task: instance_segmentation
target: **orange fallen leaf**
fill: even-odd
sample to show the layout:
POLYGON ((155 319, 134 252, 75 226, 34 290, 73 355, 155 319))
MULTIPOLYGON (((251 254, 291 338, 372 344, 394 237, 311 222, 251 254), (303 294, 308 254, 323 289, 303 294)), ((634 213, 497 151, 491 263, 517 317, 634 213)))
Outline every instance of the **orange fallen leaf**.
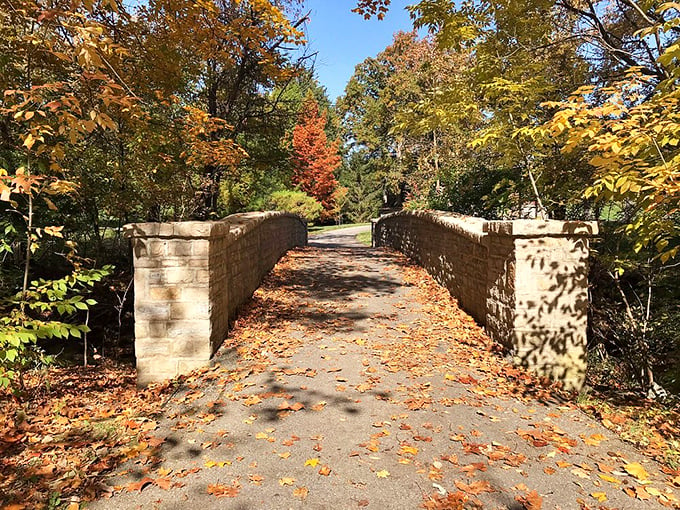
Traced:
POLYGON ((599 470, 604 473, 610 474, 614 471, 614 467, 603 463, 597 462, 596 465, 597 465, 599 470))
POLYGON ((534 489, 525 496, 516 496, 515 499, 523 505, 526 510, 540 510, 542 507, 542 498, 534 489))
POLYGON ((162 489, 163 490, 167 490, 172 486, 172 482, 170 478, 159 478, 154 481, 155 485, 162 489))
POLYGON ((293 496, 302 500, 306 499, 309 493, 309 490, 305 487, 297 487, 293 492, 293 496))
POLYGON ((295 479, 293 478, 288 477, 284 477, 280 479, 279 480, 279 484, 282 486, 291 486, 295 483, 295 479))
POLYGON ((231 486, 228 486, 220 484, 212 484, 208 485, 207 490, 208 494, 210 494, 216 497, 220 498, 224 497, 233 498, 239 494, 241 487, 237 480, 233 480, 231 486))
POLYGON ((318 473, 323 476, 329 476, 331 472, 330 466, 324 465, 319 469, 318 473))
POLYGON ((320 402, 312 406, 311 409, 314 411, 321 411, 327 404, 327 402, 323 401, 320 402))
POLYGON ((468 484, 459 481, 455 481, 454 484, 458 489, 468 494, 474 495, 478 495, 484 492, 494 492, 494 490, 490 484, 487 480, 478 480, 468 484))
POLYGON ((419 451, 417 447, 410 446, 406 445, 402 445, 399 452, 401 455, 406 454, 416 455, 419 451))
POLYGON ((144 477, 143 479, 137 482, 133 482, 128 484, 126 488, 128 492, 133 492, 137 491, 141 492, 145 487, 154 482, 154 480, 148 477, 144 477))
POLYGON ((249 481, 255 485, 261 485, 261 482, 265 479, 260 475, 256 474, 252 474, 250 475, 249 476, 249 481))
POLYGON ((640 500, 649 500, 651 497, 648 493, 644 487, 640 486, 636 487, 635 486, 635 490, 636 498, 640 500))

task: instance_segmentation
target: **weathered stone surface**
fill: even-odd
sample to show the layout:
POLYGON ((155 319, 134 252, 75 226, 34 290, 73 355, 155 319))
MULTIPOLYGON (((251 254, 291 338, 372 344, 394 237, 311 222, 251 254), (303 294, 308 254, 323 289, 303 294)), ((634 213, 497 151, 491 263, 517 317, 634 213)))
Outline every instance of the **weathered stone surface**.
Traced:
POLYGON ((265 275, 288 249, 307 244, 306 224, 297 216, 279 212, 235 214, 218 222, 148 223, 126 225, 125 234, 132 239, 135 269, 135 343, 139 384, 143 385, 175 376, 205 365, 226 336, 229 321, 241 304, 250 297, 265 275))
POLYGON ((459 300, 460 304, 481 324, 485 326, 491 338, 509 348, 517 362, 545 375, 563 381, 566 387, 578 389, 584 384, 588 301, 587 288, 589 237, 598 233, 597 222, 520 220, 508 221, 491 221, 435 211, 403 211, 382 217, 373 223, 373 246, 388 246, 401 251, 424 267, 459 300))

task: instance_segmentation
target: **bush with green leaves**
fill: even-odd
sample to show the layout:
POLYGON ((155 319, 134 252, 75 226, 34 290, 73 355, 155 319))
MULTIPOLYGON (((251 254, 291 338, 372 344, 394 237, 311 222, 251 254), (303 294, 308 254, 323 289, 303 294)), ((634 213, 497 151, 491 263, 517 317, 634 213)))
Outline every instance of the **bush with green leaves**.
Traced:
POLYGON ((26 370, 45 360, 38 345, 39 340, 56 338, 57 339, 80 338, 90 330, 86 324, 79 324, 78 313, 89 310, 97 302, 85 297, 94 285, 112 272, 113 266, 105 266, 100 269, 77 269, 63 278, 52 280, 39 279, 32 281, 25 291, 21 291, 0 301, 0 387, 15 387, 17 377, 21 382, 21 374, 26 370))
POLYGON ((313 222, 319 219, 323 210, 322 204, 314 198, 301 191, 297 191, 286 190, 272 193, 269 197, 267 202, 267 206, 272 209, 285 211, 297 214, 303 218, 308 222, 313 222))

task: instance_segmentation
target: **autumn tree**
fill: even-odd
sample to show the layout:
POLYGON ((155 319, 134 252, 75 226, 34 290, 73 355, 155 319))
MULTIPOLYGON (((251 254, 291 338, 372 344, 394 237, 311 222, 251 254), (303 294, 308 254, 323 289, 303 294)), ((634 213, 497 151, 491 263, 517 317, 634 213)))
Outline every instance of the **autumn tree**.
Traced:
POLYGON ((441 123, 432 122, 430 117, 416 110, 416 106, 452 81, 459 78, 467 65, 465 56, 439 49, 431 38, 420 39, 415 32, 395 34, 393 43, 375 57, 371 57, 358 65, 345 90, 345 95, 338 100, 338 109, 342 116, 347 143, 355 149, 365 151, 370 155, 369 163, 383 184, 386 206, 400 205, 406 190, 412 202, 424 204, 432 194, 436 194, 443 175, 451 164, 460 158, 453 157, 461 138, 441 123), (407 123, 412 129, 402 129, 407 123), (420 122, 425 116, 429 122, 420 122))
POLYGON ((193 3, 157 0, 128 8, 121 2, 11 0, 0 5, 0 91, 0 200, 6 213, 1 217, 0 262, 1 282, 0 364, 21 369, 37 339, 79 337, 85 331, 78 324, 88 309, 87 289, 107 271, 90 270, 76 255, 76 240, 88 256, 110 260, 127 251, 120 234, 123 223, 140 220, 182 219, 215 215, 217 186, 225 174, 236 180, 246 153, 237 141, 249 136, 250 119, 263 119, 257 129, 267 133, 266 118, 277 105, 270 91, 287 85, 298 70, 289 57, 290 48, 301 42, 301 34, 287 16, 295 16, 295 1, 204 1, 193 3), (36 279, 36 273, 49 277, 44 280, 36 279))
POLYGON ((326 113, 320 112, 317 101, 309 95, 304 102, 300 111, 298 122, 293 131, 292 148, 292 183, 302 191, 315 198, 321 203, 324 209, 322 220, 332 219, 335 206, 335 194, 338 188, 338 184, 335 173, 342 161, 338 152, 339 141, 329 142, 325 131, 326 121, 326 113))

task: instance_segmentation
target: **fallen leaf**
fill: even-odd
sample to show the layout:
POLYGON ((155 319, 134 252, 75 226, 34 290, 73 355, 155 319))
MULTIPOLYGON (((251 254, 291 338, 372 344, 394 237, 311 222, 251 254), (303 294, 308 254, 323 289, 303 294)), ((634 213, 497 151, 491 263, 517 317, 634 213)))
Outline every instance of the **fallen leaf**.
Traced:
POLYGON ((261 485, 261 482, 265 479, 260 475, 256 474, 252 474, 250 475, 249 476, 249 481, 255 485, 261 485))
POLYGON ((649 479, 649 475, 642 465, 636 462, 633 463, 629 463, 624 466, 624 470, 629 474, 642 481, 649 479))
POLYGON ((214 484, 208 485, 207 490, 208 494, 210 494, 218 498, 226 497, 230 498, 234 498, 239 494, 241 487, 237 480, 233 480, 231 486, 219 484, 214 484))
POLYGON ((379 478, 386 478, 390 476, 390 475, 389 471, 385 470, 381 470, 376 472, 376 476, 379 478))
POLYGON ((319 461, 319 459, 317 458, 311 458, 306 460, 305 465, 306 466, 316 467, 318 465, 319 461))
POLYGON ((454 484, 457 488, 463 492, 473 495, 478 495, 484 492, 494 492, 494 490, 490 484, 487 480, 478 480, 468 484, 459 481, 455 481, 454 484))
POLYGON ((515 496, 515 500, 521 503, 525 510, 540 510, 542 507, 542 498, 534 489, 525 496, 515 496))
POLYGON ((163 490, 167 490, 172 486, 172 482, 170 478, 159 478, 154 481, 154 484, 163 490))
POLYGON ((144 477, 143 479, 137 482, 133 482, 128 484, 126 488, 128 492, 133 492, 137 491, 141 492, 145 487, 154 482, 154 480, 148 477, 144 477))
POLYGON ((280 479, 279 480, 279 484, 282 486, 292 486, 295 482, 295 478, 285 477, 280 479))
POLYGON ((400 454, 407 454, 416 455, 419 451, 417 447, 410 446, 406 445, 402 445, 400 449, 400 454))
POLYGON ((618 485, 622 483, 622 481, 612 476, 605 474, 598 474, 599 478, 608 482, 618 485))
POLYGON ((594 492, 590 494, 592 495, 591 496, 599 502, 602 503, 608 500, 606 493, 602 492, 594 492))
POLYGON ((306 499, 309 493, 309 490, 305 487, 297 487, 293 492, 293 496, 302 500, 306 499))
POLYGON ((318 473, 323 476, 329 476, 331 472, 330 466, 324 465, 319 469, 318 473))
POLYGON ((635 486, 635 491, 637 499, 642 500, 649 500, 651 497, 648 493, 644 487, 640 486, 636 487, 635 486))

